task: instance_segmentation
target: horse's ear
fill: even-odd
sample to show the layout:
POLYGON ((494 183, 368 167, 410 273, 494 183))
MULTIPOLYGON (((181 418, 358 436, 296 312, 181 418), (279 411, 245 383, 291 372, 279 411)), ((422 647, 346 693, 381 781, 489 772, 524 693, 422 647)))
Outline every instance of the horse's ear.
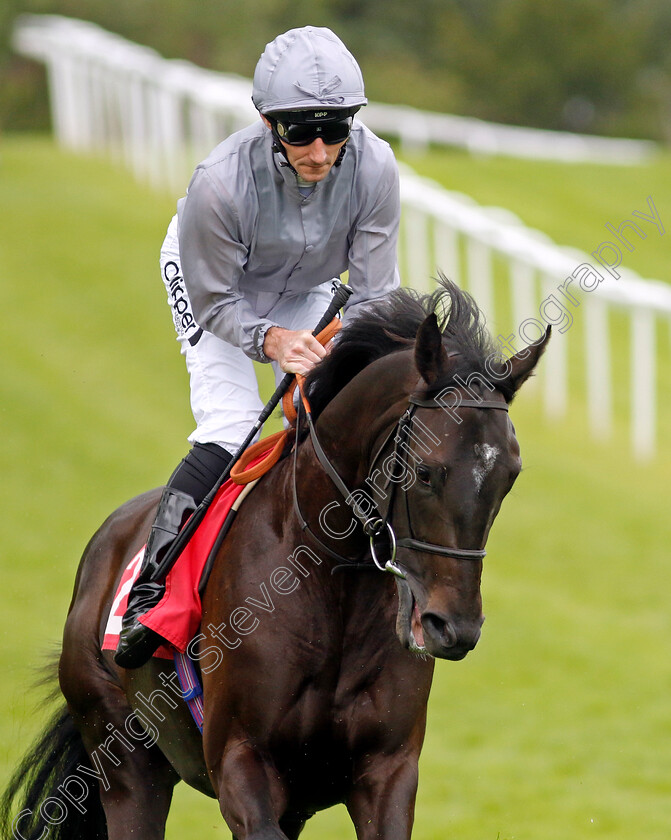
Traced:
POLYGON ((510 366, 510 374, 507 381, 508 381, 513 391, 517 391, 526 380, 530 377, 546 347, 551 335, 551 327, 548 326, 544 335, 539 341, 528 346, 513 356, 507 361, 510 366))
POLYGON ((421 376, 428 385, 433 384, 441 375, 446 368, 448 361, 447 355, 442 343, 442 336, 435 313, 431 313, 422 323, 416 335, 415 350, 415 364, 421 376))

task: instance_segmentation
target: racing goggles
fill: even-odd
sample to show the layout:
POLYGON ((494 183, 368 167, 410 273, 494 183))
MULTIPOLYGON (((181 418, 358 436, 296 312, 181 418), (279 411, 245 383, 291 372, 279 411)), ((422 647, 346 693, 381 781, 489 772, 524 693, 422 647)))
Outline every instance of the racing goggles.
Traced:
POLYGON ((267 115, 281 141, 291 146, 304 146, 310 144, 319 138, 327 145, 335 145, 346 141, 350 134, 353 120, 352 116, 322 121, 304 122, 293 122, 288 119, 267 115))

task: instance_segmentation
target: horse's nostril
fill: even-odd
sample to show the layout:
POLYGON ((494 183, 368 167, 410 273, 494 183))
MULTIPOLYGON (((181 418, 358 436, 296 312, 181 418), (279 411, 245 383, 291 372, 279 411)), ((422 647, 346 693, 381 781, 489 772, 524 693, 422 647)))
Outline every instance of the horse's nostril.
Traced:
POLYGON ((438 615, 433 613, 425 613, 422 617, 422 624, 426 633, 431 636, 445 648, 450 648, 455 646, 458 640, 456 632, 450 623, 446 621, 438 615))

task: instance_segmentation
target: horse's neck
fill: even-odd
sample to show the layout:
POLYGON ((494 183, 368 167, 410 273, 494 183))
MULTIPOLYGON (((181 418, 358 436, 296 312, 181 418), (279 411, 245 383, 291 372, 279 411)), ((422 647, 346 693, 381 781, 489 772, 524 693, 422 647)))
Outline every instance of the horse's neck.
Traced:
MULTIPOLYGON (((320 546, 330 559, 322 566, 324 593, 340 604, 347 599, 349 590, 328 584, 333 565, 355 564, 366 559, 368 552, 368 539, 358 525, 347 498, 352 492, 358 504, 362 501, 357 494, 368 493, 366 482, 374 454, 393 428, 407 404, 408 387, 400 359, 392 363, 374 363, 359 374, 338 393, 320 414, 316 427, 317 441, 313 443, 310 438, 300 447, 295 472, 293 463, 286 462, 285 469, 276 474, 277 486, 273 491, 276 498, 296 497, 295 522, 299 534, 306 534, 306 544, 312 548, 320 546), (321 447, 326 460, 317 454, 321 447)), ((374 573, 350 571, 337 572, 336 578, 364 575, 368 577, 374 573)), ((352 613, 350 603, 345 613, 352 613)))
POLYGON ((317 426, 319 440, 344 480, 355 483, 364 479, 370 466, 367 462, 375 448, 375 444, 398 419, 406 404, 408 394, 412 391, 418 375, 411 362, 411 353, 400 352, 374 362, 362 371, 337 394, 321 413, 317 426))

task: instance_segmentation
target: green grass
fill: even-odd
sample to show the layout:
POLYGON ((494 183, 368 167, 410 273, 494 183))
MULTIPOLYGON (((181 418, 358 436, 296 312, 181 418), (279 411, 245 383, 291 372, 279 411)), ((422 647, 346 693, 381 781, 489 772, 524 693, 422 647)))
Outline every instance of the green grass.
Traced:
MULTIPOLYGON (((512 412, 526 467, 498 520, 489 543, 483 589, 487 619, 479 646, 462 664, 438 663, 431 702, 414 837, 418 840, 585 840, 589 838, 666 840, 671 779, 669 692, 671 686, 669 582, 671 446, 663 433, 658 455, 647 464, 635 464, 628 453, 624 418, 618 419, 611 442, 595 441, 586 432, 581 392, 576 395, 567 419, 552 425, 542 417, 537 393, 522 393, 512 412)), ((0 145, 0 248, 4 318, 0 408, 1 603, 0 782, 4 780, 43 719, 30 688, 34 668, 60 637, 79 555, 101 520, 122 501, 164 480, 184 452, 191 425, 186 381, 157 269, 158 250, 175 202, 173 197, 151 194, 111 164, 60 153, 45 139, 10 136, 0 145)), ((449 181, 482 201, 507 205, 560 241, 590 250, 603 239, 603 221, 626 216, 656 190, 668 182, 668 159, 639 169, 565 168, 551 179, 552 166, 444 155, 449 181), (617 205, 595 187, 603 177, 617 205)), ((214 803, 181 785, 170 820, 170 839, 229 837, 214 803)), ((308 840, 340 840, 355 836, 342 808, 318 816, 303 833, 308 840)), ((639 271, 662 278, 666 239, 649 237, 635 253, 650 262, 639 271)), ((434 158, 424 165, 438 175, 434 158)), ((662 406, 668 429, 668 404, 662 406)))

